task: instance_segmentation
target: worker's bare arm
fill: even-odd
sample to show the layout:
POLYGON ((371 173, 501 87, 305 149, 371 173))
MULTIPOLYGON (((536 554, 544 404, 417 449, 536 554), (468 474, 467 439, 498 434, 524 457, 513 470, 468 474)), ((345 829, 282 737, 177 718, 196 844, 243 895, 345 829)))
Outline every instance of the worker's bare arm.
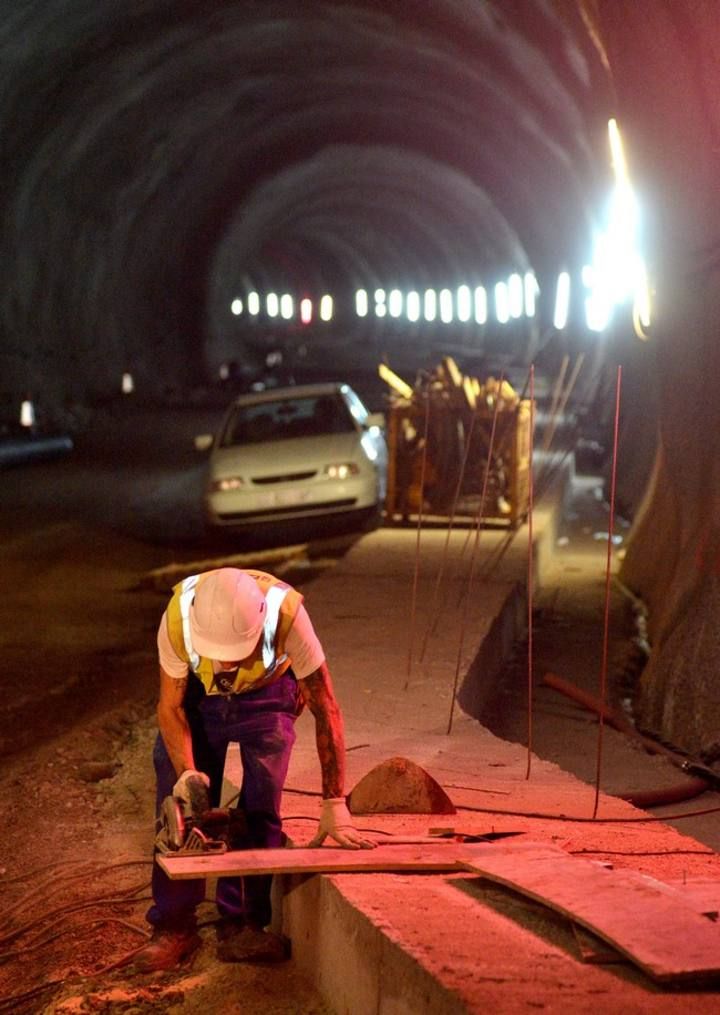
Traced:
POLYGON ((178 775, 186 770, 195 768, 190 730, 183 704, 188 678, 177 679, 168 675, 161 666, 160 671, 160 692, 157 710, 159 729, 169 756, 178 775))
POLYGON ((344 791, 345 759, 344 729, 342 715, 334 695, 331 677, 327 666, 324 662, 320 667, 299 683, 305 702, 315 718, 316 728, 316 741, 322 776, 322 790, 324 798, 337 798, 342 796, 344 791))

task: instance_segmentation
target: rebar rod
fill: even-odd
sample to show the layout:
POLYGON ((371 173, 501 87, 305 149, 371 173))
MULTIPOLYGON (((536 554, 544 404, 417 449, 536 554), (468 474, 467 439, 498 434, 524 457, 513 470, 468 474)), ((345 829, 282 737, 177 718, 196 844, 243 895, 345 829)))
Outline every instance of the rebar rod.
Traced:
POLYGON ((460 634, 450 707, 447 734, 451 734, 454 712, 455 700, 464 645, 464 640, 470 597, 474 575, 478 547, 483 518, 485 501, 493 453, 496 429, 504 377, 504 372, 500 378, 494 409, 484 478, 476 524, 476 532, 468 575, 467 588, 462 610, 460 634))
POLYGON ((430 415, 430 391, 426 389, 426 405, 422 454, 417 524, 416 547, 413 580, 407 662, 406 678, 403 690, 407 691, 412 673, 414 636, 416 620, 417 598, 419 579, 420 547, 424 499, 430 415))
POLYGON ((534 363, 530 371, 530 416, 529 439, 528 496, 528 504, 527 525, 528 529, 527 594, 528 655, 527 676, 527 756, 526 779, 530 777, 531 767, 533 736, 533 585, 534 580, 533 567, 533 518, 534 496, 533 473, 534 431, 535 420, 534 403, 534 363))
MULTIPOLYGON (((618 364, 617 373, 614 428, 608 530, 606 568, 604 623, 599 699, 603 710, 606 706, 607 668, 610 604, 611 576, 615 500, 617 455, 622 367, 618 364)), ((593 818, 597 816, 599 801, 603 748, 604 714, 602 710, 599 714, 595 790, 593 818)))

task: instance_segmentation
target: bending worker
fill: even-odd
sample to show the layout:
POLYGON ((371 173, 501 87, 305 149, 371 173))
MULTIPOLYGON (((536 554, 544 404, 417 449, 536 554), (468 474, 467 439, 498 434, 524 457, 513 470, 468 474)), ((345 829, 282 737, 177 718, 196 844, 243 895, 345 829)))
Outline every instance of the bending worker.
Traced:
MULTIPOLYGON (((320 845, 327 836, 346 848, 369 848, 375 845, 356 830, 344 801, 344 740, 342 716, 334 695, 323 651, 298 591, 270 574, 227 567, 192 576, 177 584, 159 626, 157 641, 160 661, 159 732, 154 751, 158 807, 169 794, 189 801, 198 789, 208 788, 211 806, 219 805, 226 751, 229 742, 239 742, 243 771, 239 805, 247 816, 247 848, 281 846, 280 800, 295 736, 294 721, 306 703, 315 718, 317 748, 321 767, 323 800, 319 828, 310 845, 320 845)), ((269 961, 285 957, 281 938, 264 929, 271 921, 270 875, 241 878, 227 877, 218 879, 216 902, 220 914, 218 957, 225 961, 269 961)), ((200 945, 194 910, 204 897, 205 880, 171 880, 155 862, 152 877, 153 901, 146 918, 153 927, 153 937, 134 959, 135 967, 144 971, 174 968, 200 945)))

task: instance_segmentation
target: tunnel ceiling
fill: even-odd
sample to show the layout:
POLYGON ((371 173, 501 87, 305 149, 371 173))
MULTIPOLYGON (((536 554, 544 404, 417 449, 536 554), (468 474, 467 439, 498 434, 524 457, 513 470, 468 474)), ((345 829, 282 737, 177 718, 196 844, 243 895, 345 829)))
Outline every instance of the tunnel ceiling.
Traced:
MULTIPOLYGON (((78 390, 101 391, 121 369, 188 382, 238 343, 238 325, 228 317, 229 301, 242 286, 300 293, 352 293, 357 287, 455 285, 494 273, 534 269, 541 280, 587 257, 591 228, 608 185, 604 125, 613 111, 608 79, 576 4, 536 0, 399 0, 395 3, 213 2, 82 0, 3 0, 0 45, 5 73, 0 101, 4 286, 2 317, 5 383, 28 387, 53 377, 78 390)), ((364 339, 356 321, 344 341, 364 339)))

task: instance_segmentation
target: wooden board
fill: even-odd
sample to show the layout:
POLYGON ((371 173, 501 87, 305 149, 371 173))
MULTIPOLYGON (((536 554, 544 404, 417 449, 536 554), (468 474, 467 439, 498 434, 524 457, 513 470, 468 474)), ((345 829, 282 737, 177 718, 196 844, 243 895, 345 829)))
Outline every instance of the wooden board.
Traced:
POLYGON ((454 842, 382 845, 372 850, 347 850, 335 847, 231 851, 224 854, 187 856, 158 856, 159 864, 172 879, 290 873, 302 874, 413 871, 444 872, 466 870, 500 883, 561 913, 608 944, 660 983, 700 981, 720 976, 720 925, 700 914, 679 892, 663 883, 656 884, 634 871, 613 870, 570 855, 555 846, 519 840, 464 845, 454 842))
POLYGON ((305 848, 289 848, 231 851, 221 854, 188 856, 158 855, 157 861, 171 879, 287 873, 321 873, 403 871, 457 871, 459 858, 471 861, 479 857, 489 844, 460 844, 453 842, 442 841, 434 844, 382 844, 373 849, 350 850, 337 847, 305 848))
POLYGON ((459 859, 459 865, 542 903, 563 914, 601 938, 659 982, 702 981, 720 976, 720 925, 698 913, 672 891, 662 890, 631 872, 608 869, 539 843, 533 851, 526 842, 522 850, 514 850, 511 844, 490 844, 476 860, 459 859))

